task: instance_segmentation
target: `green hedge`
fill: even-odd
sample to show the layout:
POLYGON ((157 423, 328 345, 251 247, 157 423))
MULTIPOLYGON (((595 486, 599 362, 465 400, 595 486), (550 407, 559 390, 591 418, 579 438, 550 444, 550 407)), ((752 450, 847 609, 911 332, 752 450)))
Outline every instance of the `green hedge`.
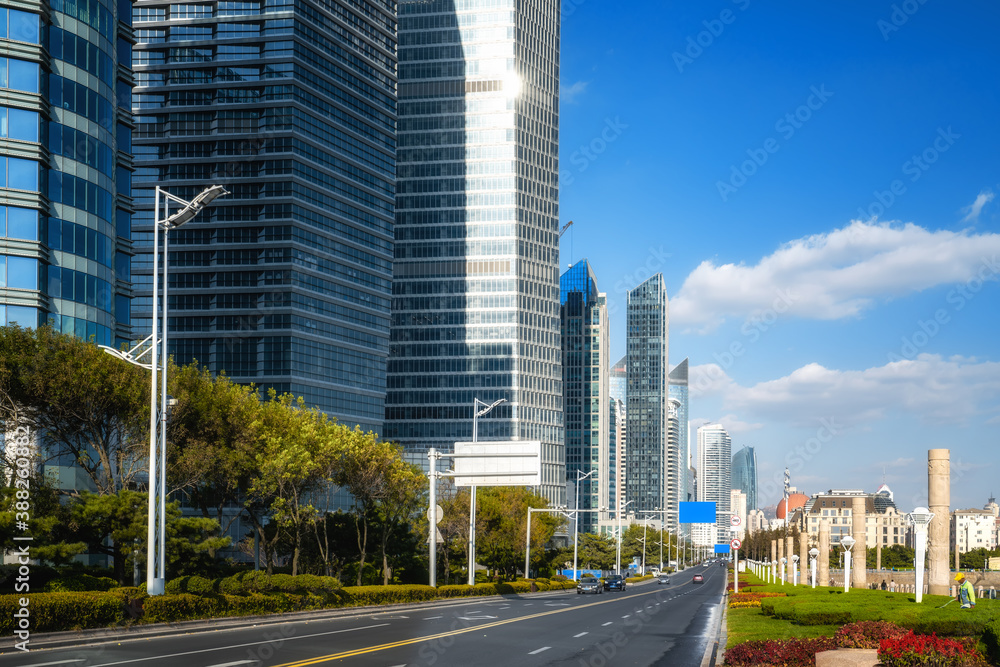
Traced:
POLYGON ((363 606, 432 600, 438 598, 437 591, 434 587, 423 585, 404 585, 382 586, 362 586, 346 587, 342 589, 345 596, 345 606, 363 606))
POLYGON ((106 592, 113 588, 117 587, 118 583, 114 579, 107 577, 97 577, 86 574, 80 573, 64 577, 54 579, 46 583, 43 588, 43 592, 70 592, 93 591, 106 592))
POLYGON ((982 638, 983 643, 985 646, 987 654, 992 664, 1000 664, 1000 621, 988 623, 985 629, 982 638))
POLYGON ((28 595, 0 595, 0 634, 10 637, 15 629, 15 619, 13 614, 21 609, 19 598, 26 597, 29 601, 28 607, 31 632, 44 632, 105 627, 120 624, 126 620, 125 608, 119 596, 106 592, 54 592, 50 593, 35 593, 28 595))

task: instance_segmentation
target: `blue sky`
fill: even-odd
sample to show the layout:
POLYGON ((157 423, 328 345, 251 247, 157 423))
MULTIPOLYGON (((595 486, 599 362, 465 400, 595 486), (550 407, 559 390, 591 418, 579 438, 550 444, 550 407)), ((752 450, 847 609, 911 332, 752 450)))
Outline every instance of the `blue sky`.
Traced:
POLYGON ((776 480, 789 465, 794 486, 807 493, 847 487, 874 491, 884 475, 904 511, 926 502, 926 461, 928 448, 952 449, 952 507, 981 507, 1000 486, 997 463, 1000 426, 1000 282, 1000 88, 998 81, 1000 6, 990 2, 771 3, 749 0, 608 3, 595 0, 563 0, 560 215, 575 223, 561 240, 561 264, 589 258, 611 307, 613 361, 624 355, 626 290, 657 271, 663 272, 671 302, 671 363, 690 357, 692 368, 691 424, 720 420, 732 433, 735 447, 757 447, 764 504, 778 500, 776 480))

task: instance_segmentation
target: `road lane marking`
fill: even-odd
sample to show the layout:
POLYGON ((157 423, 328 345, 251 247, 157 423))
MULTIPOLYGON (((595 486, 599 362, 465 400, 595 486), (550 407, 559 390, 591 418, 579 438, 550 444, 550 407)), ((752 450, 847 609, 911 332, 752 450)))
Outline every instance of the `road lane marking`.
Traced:
MULTIPOLYGON (((503 625, 530 620, 541 617, 575 611, 598 605, 613 603, 618 600, 608 600, 589 603, 537 613, 511 619, 499 620, 484 624, 425 636, 410 638, 373 646, 357 649, 280 664, 272 667, 304 667, 390 649, 478 631, 503 625)), ((657 589, 650 592, 634 594, 629 598, 635 598, 662 594, 663 590, 657 589)), ((524 607, 529 606, 533 603, 525 603, 524 607)), ((102 665, 97 665, 93 667, 107 667, 102 665)), ((603 625, 612 625, 609 621, 603 625)))
POLYGON ((455 617, 459 620, 471 621, 482 620, 490 620, 495 619, 498 617, 487 615, 482 616, 457 617, 455 617))
POLYGON ((45 667, 49 666, 62 665, 72 663, 85 662, 86 659, 82 658, 80 659, 72 659, 62 660, 54 662, 41 663, 30 666, 32 667, 45 667))
POLYGON ((243 660, 237 661, 208 666, 209 667, 236 667, 240 665, 254 664, 258 661, 248 660, 243 660))
POLYGON ((573 638, 580 638, 590 633, 588 632, 582 632, 573 636, 575 637, 573 638))
POLYGON ((532 655, 538 654, 540 653, 550 649, 551 647, 546 646, 530 652, 527 654, 532 655))
POLYGON ((629 618, 632 615, 630 614, 620 617, 623 619, 629 618))
MULTIPOLYGON (((242 644, 218 647, 158 656, 150 656, 141 658, 98 664, 90 667, 111 667, 115 665, 119 665, 192 655, 247 647, 274 643, 278 641, 289 641, 344 633, 348 632, 386 627, 389 623, 371 625, 299 636, 293 636, 277 638, 242 644)), ((48 664, 62 664, 67 661, 62 661, 48 664)))
POLYGON ((433 617, 428 617, 421 619, 424 620, 434 620, 443 618, 443 616, 435 616, 433 617))
POLYGON ((605 626, 611 625, 614 623, 612 622, 607 622, 602 624, 602 627, 607 627, 605 626))

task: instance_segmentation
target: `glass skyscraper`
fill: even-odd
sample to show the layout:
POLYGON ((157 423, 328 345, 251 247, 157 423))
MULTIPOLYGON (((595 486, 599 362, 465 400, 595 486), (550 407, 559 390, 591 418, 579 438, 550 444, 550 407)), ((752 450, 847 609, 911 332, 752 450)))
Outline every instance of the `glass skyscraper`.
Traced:
POLYGON ((627 418, 626 477, 625 502, 632 502, 628 509, 639 515, 654 513, 663 517, 665 526, 672 530, 677 527, 679 490, 683 482, 679 448, 668 439, 668 342, 669 320, 667 294, 662 274, 656 274, 628 293, 627 312, 627 418))
POLYGON ((691 466, 689 416, 689 387, 688 378, 689 361, 686 357, 668 375, 669 388, 668 393, 670 399, 676 400, 677 435, 679 450, 679 457, 681 468, 681 483, 679 487, 679 502, 694 501, 694 490, 688 470, 691 466))
POLYGON ((757 465, 755 449, 749 446, 743 446, 732 458, 732 489, 739 489, 746 494, 747 511, 758 509, 757 502, 757 465))
POLYGON ((625 403, 627 399, 627 355, 622 357, 619 361, 612 366, 609 372, 610 380, 610 396, 625 403))
POLYGON ((241 383, 293 393, 348 425, 382 431, 392 272, 396 132, 396 3, 390 0, 265 0, 189 3, 143 0, 135 3, 136 48, 135 231, 136 332, 149 331, 151 306, 153 188, 157 185, 188 201, 210 184, 222 184, 231 192, 170 236, 170 344, 178 364, 194 360, 241 383))
POLYGON ((54 1, 5 3, 0 9, 0 135, 0 186, 3 200, 0 206, 0 325, 15 323, 30 327, 49 322, 57 330, 111 346, 131 340, 130 313, 131 114, 131 3, 99 0, 54 1))
POLYGON ((474 401, 507 400, 478 422, 479 440, 537 440, 542 442, 542 491, 553 503, 564 504, 566 479, 563 436, 558 247, 558 133, 560 6, 557 0, 424 0, 399 2, 399 142, 394 275, 385 436, 418 453, 433 447, 449 451, 455 442, 471 440, 474 401))
MULTIPOLYGON (((587 260, 581 260, 563 274, 560 281, 563 393, 566 464, 566 482, 580 486, 572 503, 579 499, 579 508, 587 510, 612 507, 609 474, 613 469, 609 455, 609 389, 608 385, 609 327, 605 294, 598 292, 596 278, 587 260)), ((579 525, 580 532, 597 532, 598 511, 580 512, 579 525)))

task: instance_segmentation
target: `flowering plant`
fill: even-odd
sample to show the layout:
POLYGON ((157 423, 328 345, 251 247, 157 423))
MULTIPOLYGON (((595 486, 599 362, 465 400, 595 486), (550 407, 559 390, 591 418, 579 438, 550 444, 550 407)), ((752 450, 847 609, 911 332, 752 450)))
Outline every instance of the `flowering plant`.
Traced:
POLYGON ((749 592, 745 593, 740 593, 729 595, 729 608, 749 608, 761 606, 761 599, 768 597, 786 597, 786 593, 762 592, 749 592))
POLYGON ((814 667, 816 653, 837 648, 835 640, 829 636, 810 639, 796 638, 784 640, 756 640, 740 643, 727 650, 725 656, 725 665, 732 667, 814 667))
POLYGON ((888 621, 862 621, 845 625, 838 629, 835 634, 839 647, 846 648, 878 649, 882 640, 899 638, 907 634, 908 630, 888 621))
POLYGON ((918 665, 924 665, 938 667, 961 667, 986 664, 981 655, 967 643, 932 635, 916 635, 911 631, 905 635, 892 639, 882 639, 878 651, 878 657, 885 667, 908 667, 918 665))

